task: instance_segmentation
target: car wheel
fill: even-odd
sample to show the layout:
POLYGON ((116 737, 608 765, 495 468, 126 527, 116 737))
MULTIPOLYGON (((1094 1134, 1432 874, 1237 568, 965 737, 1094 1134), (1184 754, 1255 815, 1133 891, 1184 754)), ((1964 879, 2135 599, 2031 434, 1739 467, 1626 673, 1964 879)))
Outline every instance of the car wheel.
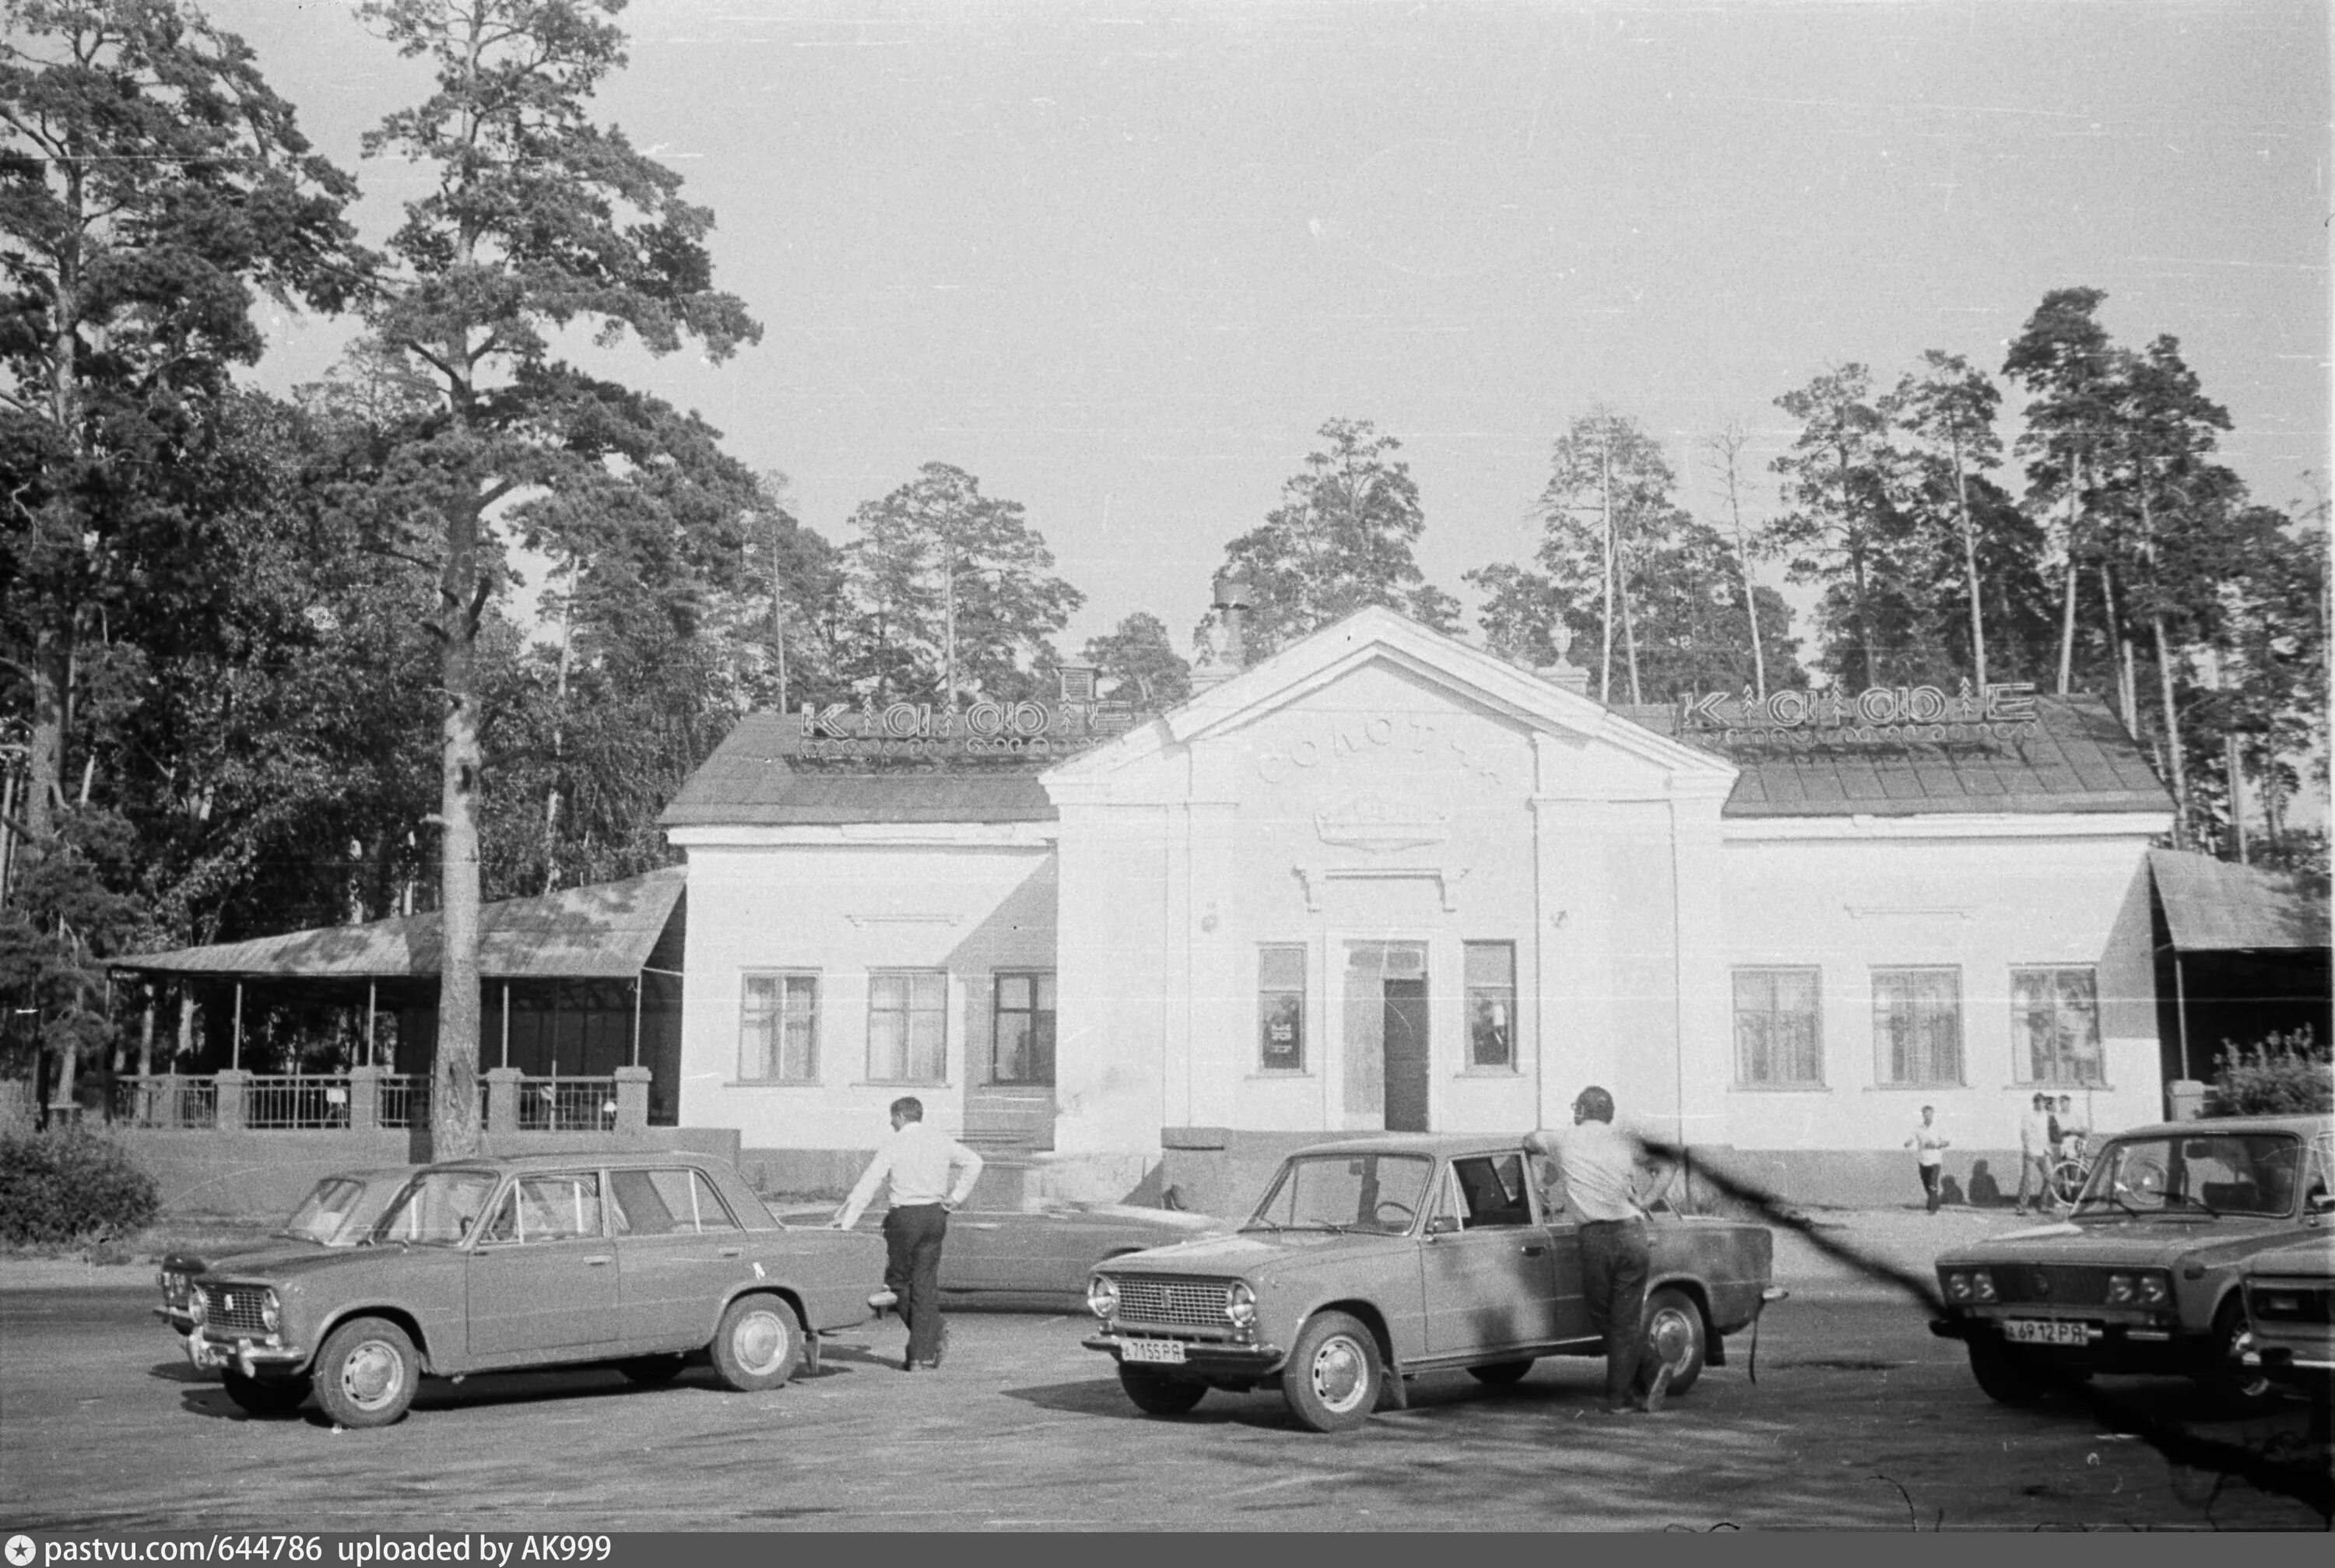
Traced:
POLYGON ((1969 1341, 1969 1354, 1973 1377, 1983 1392, 1994 1401, 2014 1406, 2030 1405, 2041 1401, 2052 1389, 2053 1379, 2026 1358, 1999 1344, 1981 1340, 1969 1341))
POLYGON ((304 1403, 311 1390, 310 1380, 305 1377, 288 1379, 266 1379, 247 1376, 232 1367, 222 1370, 222 1378, 228 1396, 240 1408, 253 1417, 275 1417, 291 1414, 304 1403))
POLYGON ((1642 1382, 1650 1384, 1657 1368, 1666 1364, 1671 1369, 1666 1394, 1672 1396, 1686 1393, 1699 1379, 1706 1360, 1706 1332, 1702 1316, 1693 1301, 1681 1291, 1665 1287, 1652 1293, 1646 1302, 1644 1335, 1641 1353, 1642 1382))
POLYGON ((1123 1389, 1138 1409, 1148 1415, 1175 1416, 1185 1414, 1196 1408, 1206 1393, 1206 1384, 1171 1378, 1148 1370, 1121 1366, 1118 1371, 1123 1389))
POLYGON ((715 1372, 727 1386, 739 1391, 755 1391, 780 1386, 795 1373, 802 1356, 804 1331, 793 1308, 778 1296, 761 1294, 741 1297, 725 1311, 711 1350, 715 1372))
POLYGON ((2214 1364, 2198 1379, 2222 1413, 2240 1417, 2262 1414, 2282 1403, 2282 1394, 2276 1383, 2258 1369, 2244 1367, 2238 1355, 2250 1342, 2250 1324, 2242 1302, 2233 1295, 2217 1315, 2213 1337, 2214 1364))
POLYGON ((1318 1432, 1347 1430, 1364 1422, 1378 1405, 1385 1380, 1376 1341, 1369 1328, 1347 1313, 1328 1311, 1313 1317, 1302 1331, 1281 1376, 1285 1400, 1301 1423, 1318 1432))
POLYGON ((335 1424, 351 1429, 388 1426, 404 1417, 417 1389, 421 1360, 410 1337, 397 1325, 382 1318, 362 1317, 343 1323, 328 1336, 315 1360, 315 1381, 319 1406, 335 1424))
POLYGON ((1506 1387, 1520 1381, 1529 1371, 1534 1364, 1532 1358, 1469 1367, 1466 1370, 1468 1375, 1482 1384, 1492 1387, 1506 1387))
POLYGON ((632 1358, 617 1363, 617 1370, 628 1381, 642 1385, 656 1385, 671 1381, 683 1370, 684 1359, 678 1354, 632 1358))

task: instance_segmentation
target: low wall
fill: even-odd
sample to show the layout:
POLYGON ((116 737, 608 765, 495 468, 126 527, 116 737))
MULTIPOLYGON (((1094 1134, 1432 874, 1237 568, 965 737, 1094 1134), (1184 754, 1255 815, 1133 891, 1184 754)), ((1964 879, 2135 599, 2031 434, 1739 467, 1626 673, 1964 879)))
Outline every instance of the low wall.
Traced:
MULTIPOLYGON (((279 1218, 288 1214, 321 1177, 341 1171, 421 1163, 428 1155, 417 1136, 405 1130, 362 1132, 346 1130, 235 1132, 118 1128, 110 1132, 156 1181, 165 1215, 279 1218)), ((734 1128, 650 1128, 641 1139, 617 1139, 600 1133, 509 1133, 488 1135, 487 1153, 506 1155, 606 1149, 674 1148, 737 1161, 740 1137, 734 1128)))

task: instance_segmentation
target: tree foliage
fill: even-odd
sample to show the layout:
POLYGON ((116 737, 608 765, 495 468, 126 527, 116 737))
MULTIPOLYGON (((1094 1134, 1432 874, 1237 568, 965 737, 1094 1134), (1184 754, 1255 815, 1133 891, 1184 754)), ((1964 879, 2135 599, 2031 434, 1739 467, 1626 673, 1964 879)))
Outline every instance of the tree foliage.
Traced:
POLYGON ((1101 683, 1117 698, 1146 710, 1159 711, 1182 703, 1191 692, 1191 667, 1189 662, 1175 652, 1166 624, 1147 612, 1136 612, 1123 618, 1110 633, 1089 640, 1082 650, 1083 660, 1098 668, 1101 683))

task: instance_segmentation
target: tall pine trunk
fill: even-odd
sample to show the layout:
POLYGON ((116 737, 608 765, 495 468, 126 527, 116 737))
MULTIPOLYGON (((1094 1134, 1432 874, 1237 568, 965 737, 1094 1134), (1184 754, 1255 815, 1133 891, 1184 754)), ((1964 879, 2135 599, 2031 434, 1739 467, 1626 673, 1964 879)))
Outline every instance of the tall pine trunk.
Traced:
POLYGON ((1978 568, 1974 529, 1967 490, 1967 479, 1958 430, 1952 437, 1952 456, 1970 604, 1970 616, 1976 683, 1982 693, 1988 682, 1986 644, 1983 624, 1981 586, 1978 568))

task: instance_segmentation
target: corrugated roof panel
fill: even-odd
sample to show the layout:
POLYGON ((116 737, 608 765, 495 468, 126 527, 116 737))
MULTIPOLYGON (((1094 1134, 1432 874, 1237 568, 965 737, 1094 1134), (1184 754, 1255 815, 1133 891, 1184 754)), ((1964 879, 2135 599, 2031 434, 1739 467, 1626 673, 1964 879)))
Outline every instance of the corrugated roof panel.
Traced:
POLYGON ((2154 848, 2148 852, 2149 864, 2175 948, 2186 952, 2308 949, 2330 946, 2329 915, 2325 904, 2304 896, 2288 878, 2188 852, 2154 848))

